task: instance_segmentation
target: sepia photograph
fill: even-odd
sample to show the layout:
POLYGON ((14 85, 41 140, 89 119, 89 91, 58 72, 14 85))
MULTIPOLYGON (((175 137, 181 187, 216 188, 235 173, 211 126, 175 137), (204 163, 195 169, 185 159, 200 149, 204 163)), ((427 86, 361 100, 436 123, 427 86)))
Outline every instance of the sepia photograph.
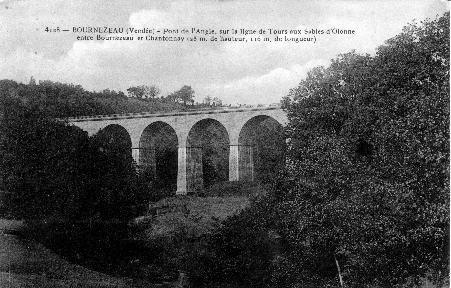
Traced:
POLYGON ((450 286, 450 3, 444 0, 308 0, 304 1, 286 0, 0 0, 0 288, 44 287, 148 288, 442 288, 450 286))

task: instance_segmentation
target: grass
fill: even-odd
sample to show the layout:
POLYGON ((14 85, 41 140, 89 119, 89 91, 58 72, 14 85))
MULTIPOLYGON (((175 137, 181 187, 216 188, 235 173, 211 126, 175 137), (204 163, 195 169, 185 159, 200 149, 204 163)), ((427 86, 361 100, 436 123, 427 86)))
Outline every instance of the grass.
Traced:
POLYGON ((148 214, 134 219, 134 228, 143 232, 138 234, 141 240, 149 240, 161 237, 173 237, 181 233, 190 238, 197 238, 212 232, 212 231, 220 226, 222 221, 231 216, 237 214, 248 206, 252 198, 265 193, 264 187, 253 182, 221 182, 214 185, 195 195, 167 197, 149 205, 148 214))

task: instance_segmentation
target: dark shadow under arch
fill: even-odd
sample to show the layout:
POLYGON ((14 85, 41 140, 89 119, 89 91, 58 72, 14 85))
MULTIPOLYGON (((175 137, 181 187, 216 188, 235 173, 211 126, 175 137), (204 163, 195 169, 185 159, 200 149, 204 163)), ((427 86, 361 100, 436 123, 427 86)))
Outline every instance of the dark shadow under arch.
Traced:
POLYGON ((273 179, 278 170, 285 164, 286 145, 283 127, 277 120, 269 116, 264 115, 260 115, 252 118, 244 124, 240 132, 238 141, 239 147, 239 158, 238 163, 239 175, 239 179, 245 181, 252 181, 256 180, 260 182, 267 182, 273 179))
POLYGON ((178 140, 175 130, 168 124, 161 121, 150 123, 147 127, 146 127, 141 135, 139 143, 139 168, 141 172, 148 180, 152 184, 153 188, 171 191, 175 191, 177 182, 177 166, 178 140))
POLYGON ((188 134, 187 143, 187 188, 189 192, 198 191, 207 188, 216 183, 228 180, 229 170, 229 149, 230 142, 228 133, 225 127, 219 121, 209 118, 198 121, 191 129, 188 134))

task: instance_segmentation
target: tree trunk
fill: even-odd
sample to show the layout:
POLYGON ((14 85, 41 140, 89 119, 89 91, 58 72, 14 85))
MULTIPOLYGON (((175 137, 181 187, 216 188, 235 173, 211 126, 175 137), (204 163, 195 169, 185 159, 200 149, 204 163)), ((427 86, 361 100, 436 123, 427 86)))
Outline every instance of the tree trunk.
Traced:
POLYGON ((341 273, 339 263, 334 254, 334 257, 338 273, 339 280, 340 286, 342 288, 344 287, 341 273))

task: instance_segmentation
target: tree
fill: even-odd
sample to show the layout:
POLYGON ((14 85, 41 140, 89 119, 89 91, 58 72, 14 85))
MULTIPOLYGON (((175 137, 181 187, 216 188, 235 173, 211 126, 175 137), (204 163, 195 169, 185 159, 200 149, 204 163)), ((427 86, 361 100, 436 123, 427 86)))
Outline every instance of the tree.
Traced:
POLYGON ((361 287, 379 285, 384 287, 409 284, 418 284, 422 277, 431 276, 439 283, 447 277, 448 265, 447 242, 449 222, 448 216, 449 162, 449 13, 437 19, 408 25, 402 33, 391 39, 378 49, 376 56, 358 55, 353 52, 338 56, 328 68, 319 67, 309 72, 307 78, 285 98, 283 108, 288 112, 289 122, 287 129, 289 143, 289 177, 298 181, 289 191, 278 191, 285 194, 276 209, 281 217, 279 232, 286 241, 288 262, 298 267, 300 272, 296 281, 318 285, 332 285, 337 282, 337 269, 335 260, 339 262, 346 287, 361 287))
POLYGON ((211 105, 212 98, 208 95, 204 98, 203 103, 204 105, 209 106, 211 105))
POLYGON ((157 98, 161 91, 160 90, 157 86, 153 85, 150 86, 146 85, 143 85, 139 86, 134 86, 127 89, 127 90, 129 97, 145 100, 153 99, 157 98))
POLYGON ((79 216, 82 211, 81 199, 85 193, 89 193, 90 171, 87 161, 90 157, 89 141, 87 135, 79 129, 51 119, 34 110, 20 105, 18 101, 10 100, 7 106, 5 118, 0 124, 1 137, 0 142, 0 172, 4 181, 5 189, 10 192, 8 202, 10 213, 15 216, 28 220, 38 220, 48 217, 56 217, 61 220, 73 219, 79 216))
MULTIPOLYGON (((52 118, 57 113, 70 113, 65 111, 57 111, 66 108, 70 111, 78 108, 76 104, 71 105, 64 102, 64 98, 77 97, 77 93, 84 93, 80 87, 46 81, 36 85, 25 85, 6 80, 0 82, 0 165, 0 178, 5 190, 9 191, 8 208, 12 215, 27 220, 37 221, 45 219, 59 219, 59 221, 69 221, 86 217, 118 218, 130 216, 126 208, 143 202, 143 198, 138 194, 137 181, 129 146, 122 141, 111 142, 103 132, 90 138, 87 133, 76 127, 68 125, 62 121, 52 118)), ((87 106, 81 106, 80 111, 86 112, 87 106)))
POLYGON ((127 219, 130 215, 129 209, 134 205, 145 203, 144 195, 138 191, 137 182, 137 175, 131 152, 131 143, 128 134, 115 133, 114 129, 103 129, 90 138, 91 149, 95 152, 90 160, 91 168, 91 174, 93 185, 90 189, 97 191, 91 195, 88 202, 91 206, 92 211, 104 219, 127 219))
POLYGON ((222 100, 220 98, 216 97, 215 96, 212 100, 212 105, 214 106, 218 106, 218 107, 222 106, 222 100))
POLYGON ((191 87, 191 86, 184 85, 181 89, 172 93, 167 97, 170 101, 178 103, 183 103, 184 106, 188 106, 186 105, 189 104, 193 105, 194 103, 194 91, 191 87))
POLYGON ((36 85, 36 81, 32 75, 29 82, 29 85, 36 85))
POLYGON ((285 164, 285 156, 286 150, 285 139, 282 125, 273 119, 270 118, 263 121, 255 127, 255 130, 253 142, 254 176, 260 183, 271 183, 281 169, 285 164))

